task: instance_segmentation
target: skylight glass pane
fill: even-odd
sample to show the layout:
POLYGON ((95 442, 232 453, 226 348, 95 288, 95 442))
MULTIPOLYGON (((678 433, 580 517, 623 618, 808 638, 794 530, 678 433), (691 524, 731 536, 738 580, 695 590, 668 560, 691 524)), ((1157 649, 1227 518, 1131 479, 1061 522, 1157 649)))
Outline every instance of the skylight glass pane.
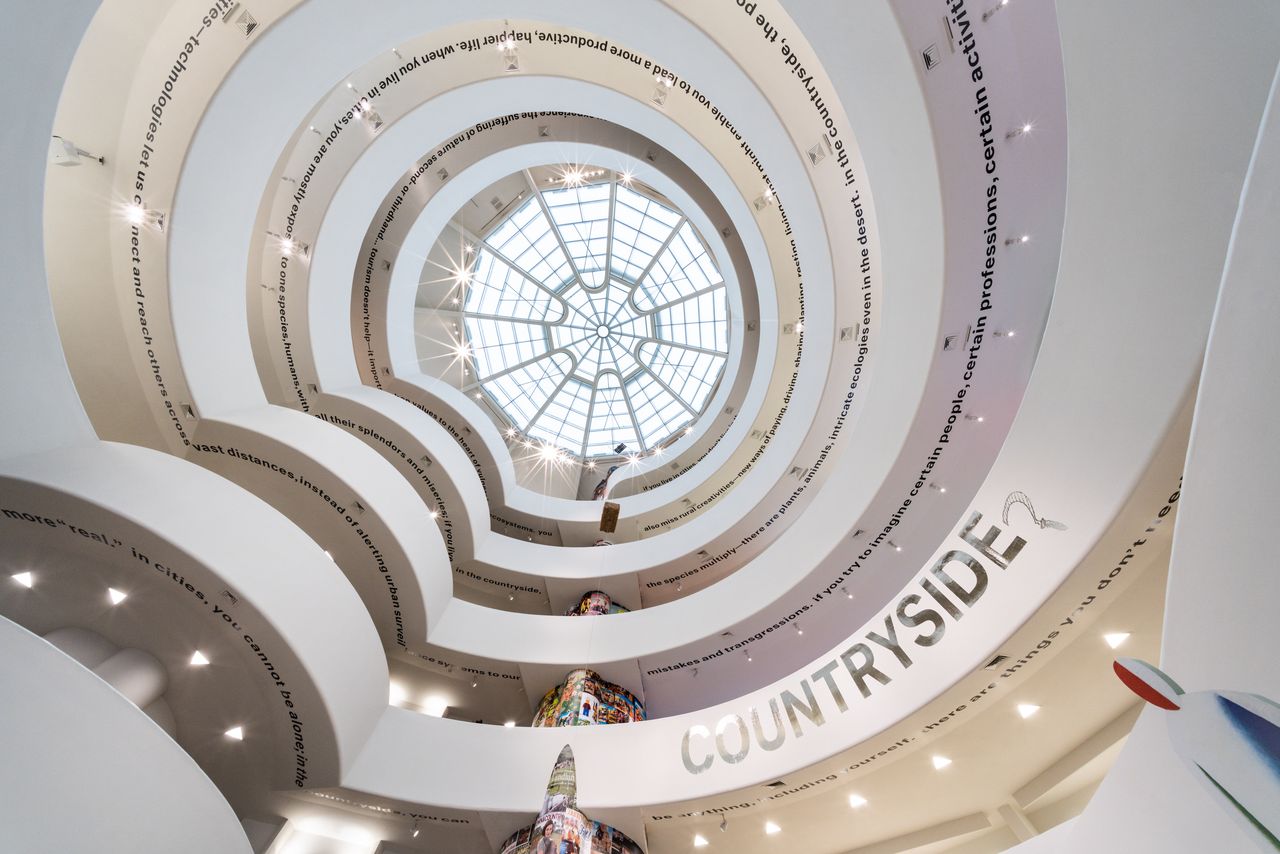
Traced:
POLYGON ((545 191, 543 197, 574 265, 584 283, 589 287, 598 287, 604 283, 606 258, 608 247, 610 195, 612 183, 599 184, 545 191))
POLYGON ((659 256, 636 292, 635 303, 641 311, 651 311, 679 299, 720 284, 723 280, 692 225, 686 222, 678 230, 668 246, 659 256))
POLYGON ((507 318, 540 321, 556 321, 563 312, 562 307, 549 292, 483 247, 478 253, 469 281, 464 288, 465 296, 464 309, 468 312, 491 315, 507 318))
POLYGON ((650 342, 641 347, 640 359, 677 395, 695 411, 701 411, 720 376, 725 361, 724 357, 685 349, 679 346, 650 342))
POLYGON ((680 423, 691 414, 658 380, 653 374, 647 371, 642 371, 626 384, 627 393, 631 401, 645 447, 652 448, 671 432, 671 426, 680 423))
POLYGON ((672 304, 655 314, 658 338, 694 347, 722 352, 727 351, 727 337, 728 327, 722 287, 693 298, 672 304))
POLYGON ((679 214, 639 193, 618 185, 615 205, 612 253, 610 257, 610 272, 633 282, 640 277, 663 245, 680 219, 679 214))
POLYGON ((498 406, 504 410, 515 424, 522 427, 535 417, 549 397, 561 384, 570 368, 571 361, 565 354, 553 353, 539 359, 531 364, 520 367, 486 382, 482 386, 498 406))
POLYGON ((530 198, 486 238, 485 243, 491 247, 534 280, 555 291, 572 278, 573 270, 536 198, 530 198))
POLYGON ((624 442, 630 451, 638 451, 642 449, 634 428, 626 398, 617 376, 608 372, 598 377, 594 398, 586 452, 588 456, 612 453, 615 446, 624 442))
POLYGON ((724 283, 700 237, 681 213, 634 188, 611 182, 538 191, 491 231, 478 247, 462 306, 465 335, 477 385, 528 440, 557 446, 575 455, 594 456, 639 453, 667 443, 701 414, 723 371, 728 350, 728 323, 724 283))
POLYGON ((493 374, 546 353, 549 349, 546 334, 546 328, 540 325, 469 317, 465 321, 467 348, 471 355, 479 379, 484 379, 493 374))
POLYGON ((592 395, 592 385, 570 378, 550 401, 542 414, 525 432, 530 438, 539 439, 570 450, 575 453, 580 453, 586 434, 588 412, 592 395))

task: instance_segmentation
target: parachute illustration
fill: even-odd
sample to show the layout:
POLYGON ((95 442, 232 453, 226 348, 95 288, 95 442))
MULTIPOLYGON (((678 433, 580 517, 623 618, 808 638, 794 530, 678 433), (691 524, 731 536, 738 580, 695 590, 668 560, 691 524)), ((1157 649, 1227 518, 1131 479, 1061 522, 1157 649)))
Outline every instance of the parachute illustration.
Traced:
POLYGON ((1005 524, 1009 524, 1009 514, 1014 505, 1024 505, 1030 514, 1032 520, 1041 529, 1067 530, 1067 526, 1060 522, 1038 516, 1029 498, 1025 493, 1018 491, 1013 491, 1006 497, 1002 515, 1002 519, 1005 524))

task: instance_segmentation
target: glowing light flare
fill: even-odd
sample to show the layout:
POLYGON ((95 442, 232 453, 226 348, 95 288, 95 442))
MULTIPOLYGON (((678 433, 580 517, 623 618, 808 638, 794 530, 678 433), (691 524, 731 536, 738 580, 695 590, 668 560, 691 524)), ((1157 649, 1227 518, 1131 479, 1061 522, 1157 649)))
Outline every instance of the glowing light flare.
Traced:
POLYGON ((1104 633, 1103 638, 1110 648, 1115 649, 1124 644, 1126 640, 1130 637, 1130 633, 1126 632, 1104 633))

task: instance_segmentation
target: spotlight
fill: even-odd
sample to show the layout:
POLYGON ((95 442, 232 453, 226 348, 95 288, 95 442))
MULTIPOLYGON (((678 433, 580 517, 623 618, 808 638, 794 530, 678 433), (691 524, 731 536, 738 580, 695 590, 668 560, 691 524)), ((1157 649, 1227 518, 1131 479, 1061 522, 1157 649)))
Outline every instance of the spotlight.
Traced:
POLYGON ((953 761, 943 755, 934 755, 932 758, 932 763, 935 770, 940 770, 950 765, 953 761))
POLYGON ((15 581, 25 587, 30 588, 33 586, 33 574, 30 572, 21 572, 11 576, 15 581))
POLYGON ((727 832, 727 816, 722 816, 719 826, 720 832, 727 832))
POLYGON ((411 837, 416 838, 420 835, 420 829, 418 825, 418 821, 415 819, 411 832, 411 837))
POLYGON ((699 834, 695 834, 693 842, 694 847, 705 847, 709 844, 707 839, 699 834))
POLYGON ((849 806, 852 808, 859 808, 867 805, 868 801, 863 797, 855 793, 851 793, 848 797, 849 806))
POLYGON ((146 209, 141 204, 134 202, 126 205, 123 210, 125 218, 128 222, 134 225, 141 225, 145 223, 146 217, 146 209))
POLYGON ((475 689, 478 688, 478 679, 474 678, 473 679, 471 683, 471 688, 475 689))
POLYGON ((973 421, 980 423, 984 422, 984 417, 977 415, 967 414, 964 416, 966 420, 973 421))
POLYGON ((209 659, 198 650, 196 650, 193 654, 189 662, 191 666, 202 666, 210 664, 209 659))
POLYGON ((765 826, 765 834, 771 835, 780 832, 781 828, 777 824, 772 821, 766 821, 765 826))
POLYGON ((745 653, 746 661, 750 664, 753 660, 753 658, 749 651, 744 651, 745 653))
POLYGON ((108 596, 112 605, 117 605, 124 601, 127 597, 127 594, 114 588, 108 588, 108 596))
POLYGON ((798 622, 794 624, 796 632, 798 636, 803 636, 803 630, 798 622))
POLYGON ((515 601, 515 594, 512 592, 508 594, 508 601, 513 602, 515 601))
POLYGON ((236 726, 224 732, 224 736, 230 739, 239 741, 244 739, 244 735, 242 726, 236 726))
POLYGON ((1028 234, 1023 234, 1021 235, 1007 238, 1004 242, 1006 246, 1010 246, 1020 244, 1024 244, 1029 242, 1031 238, 1028 234))
POLYGON ((849 600, 854 598, 852 592, 848 591, 847 587, 843 586, 840 588, 844 593, 849 600))
POLYGON ((1012 139, 1014 138, 1028 135, 1034 129, 1034 125, 1029 122, 1007 132, 1006 139, 1012 139))
POLYGON ((1122 645, 1131 635, 1127 632, 1112 633, 1104 634, 1103 638, 1110 648, 1115 649, 1122 645))
POLYGON ((1018 704, 1016 708, 1019 715, 1024 719, 1034 716, 1040 709, 1039 705, 1029 704, 1018 704))
POLYGON ((633 173, 629 171, 624 171, 619 174, 619 181, 625 186, 630 187, 634 179, 633 173))

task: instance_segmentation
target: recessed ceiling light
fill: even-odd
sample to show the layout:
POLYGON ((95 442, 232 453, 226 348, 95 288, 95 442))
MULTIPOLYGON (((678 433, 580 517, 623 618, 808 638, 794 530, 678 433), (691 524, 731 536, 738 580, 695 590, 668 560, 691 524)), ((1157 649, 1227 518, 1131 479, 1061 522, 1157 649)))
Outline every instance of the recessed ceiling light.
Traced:
POLYGON ((16 582, 28 588, 32 588, 34 580, 32 572, 21 572, 11 576, 16 582))
POLYGON ((948 758, 940 755, 934 755, 932 758, 932 764, 936 770, 940 770, 950 765, 953 761, 948 758))
POLYGON ((706 838, 699 834, 695 834, 693 842, 694 847, 705 847, 709 844, 706 838))
POLYGON ((189 663, 193 666, 202 666, 207 665, 210 663, 208 658, 201 652, 198 650, 193 653, 189 663))
POLYGON ((1131 635, 1127 632, 1112 633, 1104 634, 1103 638, 1110 648, 1115 649, 1122 645, 1131 635))
POLYGON ((147 215, 147 211, 145 207, 138 203, 134 202, 125 205, 123 209, 123 215, 128 222, 134 225, 141 225, 145 223, 147 215))
POLYGON ((403 686, 392 681, 389 686, 389 704, 396 705, 400 705, 406 698, 406 692, 403 686))
POLYGON ((504 728, 513 728, 516 726, 516 722, 514 720, 510 720, 504 723, 504 728))
POLYGON ((244 736, 242 726, 235 726, 224 733, 225 737, 235 740, 243 740, 244 736))
POLYGON ((851 793, 848 797, 848 801, 851 808, 859 808, 867 805, 868 801, 863 797, 855 793, 851 793))
POLYGON ((1024 719, 1030 718, 1037 713, 1040 709, 1039 705, 1029 704, 1018 704, 1016 708, 1019 715, 1024 719))
POLYGON ((766 834, 777 834, 782 829, 775 823, 771 821, 766 821, 765 826, 765 830, 766 834))
POLYGON ((108 588, 108 593, 109 599, 112 605, 117 605, 124 601, 127 597, 127 594, 113 588, 108 588))
POLYGON ((448 707, 448 701, 442 697, 438 696, 432 696, 425 699, 423 706, 423 710, 426 715, 442 718, 448 707))

